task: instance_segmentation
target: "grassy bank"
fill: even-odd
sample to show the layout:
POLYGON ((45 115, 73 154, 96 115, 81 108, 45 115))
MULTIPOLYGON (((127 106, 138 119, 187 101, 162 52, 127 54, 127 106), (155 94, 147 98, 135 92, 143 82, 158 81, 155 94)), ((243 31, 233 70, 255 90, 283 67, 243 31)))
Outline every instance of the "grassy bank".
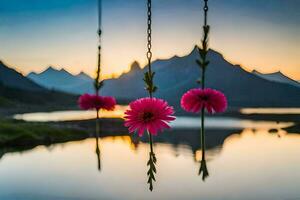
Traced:
POLYGON ((34 146, 38 145, 45 144, 45 145, 59 142, 63 142, 73 140, 77 140, 82 139, 88 137, 88 134, 83 130, 69 128, 59 127, 55 127, 55 126, 43 123, 30 123, 21 121, 11 120, 0 120, 0 143, 1 147, 6 146, 34 146))
MULTIPOLYGON (((95 120, 70 121, 62 122, 41 123, 18 121, 20 120, 6 119, 1 118, 0 121, 0 149, 6 147, 21 148, 28 149, 38 145, 47 145, 64 142, 84 139, 95 135, 95 120)), ((119 119, 102 119, 99 121, 100 129, 100 136, 124 135, 128 135, 127 129, 123 125, 123 120, 119 119)))
MULTIPOLYGON (((28 150, 33 148, 39 145, 51 145, 57 143, 62 143, 64 142, 81 140, 86 138, 95 136, 95 120, 72 121, 66 122, 40 123, 33 123, 15 120, 0 119, 0 158, 5 154, 11 152, 18 152, 28 150)), ((127 129, 123 125, 123 121, 119 119, 101 119, 99 124, 100 126, 100 137, 110 136, 117 135, 128 135, 127 129)))

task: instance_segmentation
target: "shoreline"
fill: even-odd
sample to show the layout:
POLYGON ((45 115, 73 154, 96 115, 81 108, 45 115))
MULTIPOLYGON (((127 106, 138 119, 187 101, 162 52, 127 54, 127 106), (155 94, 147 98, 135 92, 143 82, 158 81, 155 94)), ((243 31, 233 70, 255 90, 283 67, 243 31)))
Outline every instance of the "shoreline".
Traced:
MULTIPOLYGON (((80 140, 88 138, 95 137, 95 119, 83 120, 74 120, 54 122, 26 122, 26 121, 11 119, 14 114, 38 112, 49 112, 73 110, 79 110, 77 107, 71 106, 67 108, 53 107, 43 107, 42 110, 40 106, 18 107, 8 109, 0 108, 0 157, 9 152, 22 151, 30 149, 40 145, 49 145, 53 144, 80 140)), ((243 114, 238 111, 240 110, 236 108, 234 109, 229 109, 226 113, 215 115, 213 117, 229 117, 248 120, 261 121, 295 122, 295 125, 282 129, 290 133, 300 133, 300 114, 243 114)), ((123 119, 117 118, 103 118, 99 120, 101 133, 100 132, 100 137, 113 136, 129 136, 128 129, 123 126, 123 119)), ((177 116, 200 117, 197 115, 185 115, 181 112, 176 114, 177 116)), ((180 131, 173 131, 178 133, 180 131)))

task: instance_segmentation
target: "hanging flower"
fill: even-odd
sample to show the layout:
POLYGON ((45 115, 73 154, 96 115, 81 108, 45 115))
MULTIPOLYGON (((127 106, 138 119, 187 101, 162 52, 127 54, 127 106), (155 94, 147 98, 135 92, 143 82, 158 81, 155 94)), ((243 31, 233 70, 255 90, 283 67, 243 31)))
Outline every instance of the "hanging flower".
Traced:
POLYGON ((207 88, 205 89, 192 89, 187 92, 182 96, 181 101, 181 106, 185 111, 190 112, 196 113, 200 112, 202 108, 205 108, 209 114, 217 113, 226 111, 227 105, 227 100, 225 96, 222 92, 213 89, 207 88))
POLYGON ((90 94, 84 94, 80 96, 78 102, 79 107, 84 110, 87 110, 92 109, 91 96, 90 94))
POLYGON ((161 99, 156 98, 152 98, 146 97, 148 98, 142 98, 134 101, 129 104, 129 109, 125 113, 125 126, 129 128, 130 133, 137 131, 141 137, 146 129, 149 133, 153 135, 157 135, 157 132, 170 127, 167 123, 168 123, 176 118, 173 116, 174 112, 173 107, 169 106, 167 102, 161 99))
POLYGON ((107 96, 91 95, 89 94, 85 94, 79 97, 78 103, 81 109, 87 110, 92 109, 100 110, 101 109, 110 110, 108 111, 114 110, 116 103, 116 102, 115 98, 107 96))

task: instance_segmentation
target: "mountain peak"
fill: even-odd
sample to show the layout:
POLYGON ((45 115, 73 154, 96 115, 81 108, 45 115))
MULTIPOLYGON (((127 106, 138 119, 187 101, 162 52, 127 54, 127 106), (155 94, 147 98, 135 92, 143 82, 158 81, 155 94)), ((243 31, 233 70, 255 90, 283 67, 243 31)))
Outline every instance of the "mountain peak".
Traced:
POLYGON ((135 61, 131 64, 130 71, 137 71, 141 70, 140 64, 136 61, 135 61))
POLYGON ((190 51, 189 56, 197 56, 198 54, 198 47, 199 46, 195 45, 191 52, 190 51))
POLYGON ((88 80, 93 80, 89 75, 82 71, 80 73, 75 76, 79 78, 81 79, 88 80))
POLYGON ((280 70, 275 72, 269 73, 262 73, 254 69, 252 72, 254 74, 260 75, 271 76, 278 76, 287 77, 287 76, 283 74, 280 70))
POLYGON ((72 77, 72 74, 71 74, 66 70, 63 68, 59 70, 51 66, 50 65, 47 69, 40 73, 41 74, 60 74, 71 75, 72 77))
POLYGON ((89 76, 84 72, 82 71, 75 76, 89 76))
POLYGON ((72 74, 63 68, 58 71, 64 74, 74 76, 72 74))
POLYGON ((275 72, 270 74, 275 74, 283 76, 286 76, 280 71, 275 72))
POLYGON ((50 72, 57 71, 59 70, 57 70, 53 67, 51 66, 50 65, 47 69, 42 72, 43 73, 50 72))
MULTIPOLYGON (((216 51, 213 49, 209 49, 208 54, 213 55, 215 56, 223 59, 223 55, 217 51, 216 51)), ((200 55, 198 53, 198 47, 196 44, 193 49, 190 53, 189 56, 196 56, 200 55)))
POLYGON ((292 85, 298 87, 300 87, 300 84, 298 82, 287 76, 280 71, 275 72, 271 73, 261 73, 256 70, 253 70, 252 73, 262 78, 270 81, 283 83, 292 85))
POLYGON ((70 73, 63 68, 58 71, 70 73))
POLYGON ((35 72, 31 72, 26 76, 34 76, 39 75, 35 72))

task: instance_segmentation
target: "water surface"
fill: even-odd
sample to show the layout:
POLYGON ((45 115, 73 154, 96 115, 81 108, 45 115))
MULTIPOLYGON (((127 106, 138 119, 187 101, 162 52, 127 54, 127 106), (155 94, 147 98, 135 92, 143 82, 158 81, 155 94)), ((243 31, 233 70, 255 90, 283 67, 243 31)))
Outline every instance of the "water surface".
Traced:
POLYGON ((300 114, 300 108, 243 108, 239 111, 243 114, 274 114, 278 115, 283 114, 300 114))
MULTIPOLYGON (((19 114, 13 115, 14 119, 27 121, 30 122, 49 122, 68 121, 85 120, 90 119, 94 119, 96 116, 96 111, 92 110, 84 111, 86 110, 70 110, 66 111, 61 111, 45 112, 27 113, 23 114, 19 114)), ((117 105, 114 111, 111 111, 101 110, 100 115, 101 118, 122 118, 124 115, 125 110, 129 107, 127 106, 117 105)))
MULTIPOLYGON (((100 199, 123 200, 150 200, 154 199, 163 200, 196 200, 200 199, 213 200, 300 200, 300 156, 300 133, 288 133, 283 129, 294 124, 293 122, 247 120, 227 117, 206 117, 206 158, 209 176, 204 182, 198 174, 202 153, 200 147, 200 118, 180 116, 171 125, 173 129, 165 132, 156 137, 154 150, 157 158, 157 174, 153 192, 148 191, 147 178, 147 164, 149 153, 148 137, 141 138, 125 136, 118 136, 101 138, 99 142, 100 154, 96 155, 96 139, 92 138, 81 141, 52 145, 47 147, 42 146, 23 152, 5 153, 0 161, 0 200, 96 200, 100 199)), ((14 116, 25 121, 57 121, 91 119, 95 117, 95 111, 64 111, 48 113, 31 113, 14 116)), ((126 106, 119 106, 115 112, 101 112, 102 117, 122 118, 126 106)))
MULTIPOLYGON (((223 129, 228 129, 237 128, 235 129, 244 128, 270 128, 268 129, 277 128, 284 128, 293 125, 293 123, 289 122, 266 121, 248 120, 241 119, 229 117, 215 117, 207 116, 206 119, 206 128, 223 129)), ((44 112, 32 113, 18 114, 14 116, 15 119, 22 120, 30 122, 48 122, 67 121, 71 121, 93 119, 95 118, 95 111, 85 111, 78 110, 74 111, 66 111, 44 112)), ((196 117, 177 116, 175 121, 171 123, 172 128, 179 129, 200 129, 200 118, 196 117)), ((124 118, 124 113, 128 106, 124 106, 118 105, 114 111, 100 111, 100 117, 105 118, 124 118)), ((274 109, 275 114, 278 109, 274 109)), ((240 112, 244 112, 243 108, 240 112)))
MULTIPOLYGON (((262 129, 255 132, 251 129, 245 129, 241 132, 232 132, 223 142, 207 149, 207 164, 210 176, 204 181, 197 175, 199 168, 199 161, 201 157, 201 150, 193 151, 188 144, 175 145, 171 143, 156 143, 155 150, 158 161, 157 166, 158 173, 156 177, 157 181, 154 185, 154 192, 149 192, 146 180, 147 163, 149 148, 148 144, 134 141, 128 136, 121 136, 101 138, 99 143, 101 164, 101 171, 98 170, 97 157, 95 150, 95 139, 88 139, 83 141, 52 145, 48 147, 40 146, 26 152, 5 154, 1 159, 0 166, 0 199, 7 200, 13 200, 17 199, 28 200, 42 199, 47 200, 62 199, 67 200, 126 199, 130 200, 135 199, 183 199, 192 200, 196 199, 215 200, 239 200, 244 199, 249 200, 263 199, 267 200, 300 199, 299 187, 300 183, 300 137, 296 134, 288 134, 281 129, 278 134, 271 134, 266 130, 262 129)), ((209 141, 210 135, 206 135, 209 141)))

